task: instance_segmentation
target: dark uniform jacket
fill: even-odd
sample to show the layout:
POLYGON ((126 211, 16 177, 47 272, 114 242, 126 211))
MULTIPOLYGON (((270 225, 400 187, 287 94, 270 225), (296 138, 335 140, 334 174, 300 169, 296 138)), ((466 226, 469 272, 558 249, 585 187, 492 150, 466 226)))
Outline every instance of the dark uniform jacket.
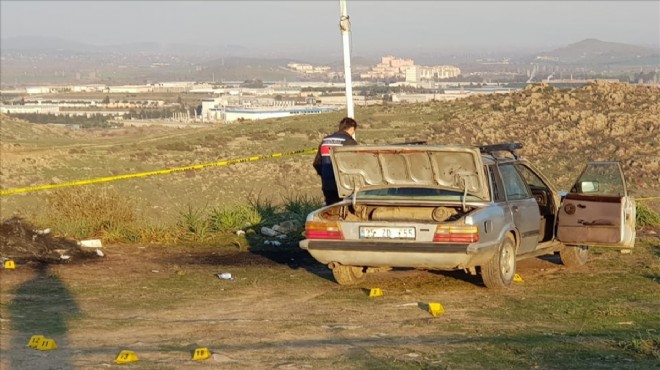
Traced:
POLYGON ((330 154, 330 148, 333 147, 348 145, 357 145, 357 143, 350 135, 343 131, 339 131, 325 137, 319 146, 318 151, 314 160, 313 165, 316 171, 322 177, 322 190, 330 191, 337 190, 330 154))

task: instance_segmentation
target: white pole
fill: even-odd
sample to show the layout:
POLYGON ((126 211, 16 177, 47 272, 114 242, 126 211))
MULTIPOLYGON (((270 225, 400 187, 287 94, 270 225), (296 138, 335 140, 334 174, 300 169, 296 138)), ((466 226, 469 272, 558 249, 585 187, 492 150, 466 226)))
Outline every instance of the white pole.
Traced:
POLYGON ((346 0, 340 0, 340 11, 341 15, 340 20, 340 26, 343 42, 344 69, 347 113, 347 117, 354 118, 354 109, 352 87, 351 65, 350 46, 350 21, 347 12, 347 7, 346 0))

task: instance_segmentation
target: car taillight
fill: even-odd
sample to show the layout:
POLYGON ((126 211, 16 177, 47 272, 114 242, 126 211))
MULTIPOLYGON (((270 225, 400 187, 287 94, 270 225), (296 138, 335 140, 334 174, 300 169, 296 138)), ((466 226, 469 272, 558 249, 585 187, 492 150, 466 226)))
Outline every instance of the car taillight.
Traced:
POLYGON ((465 243, 473 243, 478 241, 479 239, 478 227, 470 225, 456 225, 452 226, 448 225, 438 225, 434 235, 433 242, 442 242, 465 243))
POLYGON ((335 239, 340 240, 344 239, 343 234, 340 228, 338 223, 334 222, 320 222, 310 221, 305 223, 305 237, 308 239, 335 239))

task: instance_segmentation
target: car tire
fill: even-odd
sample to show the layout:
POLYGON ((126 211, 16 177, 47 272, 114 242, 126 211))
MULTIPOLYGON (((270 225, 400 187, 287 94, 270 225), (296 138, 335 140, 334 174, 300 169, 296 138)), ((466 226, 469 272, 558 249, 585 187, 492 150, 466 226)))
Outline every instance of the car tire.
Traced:
POLYGON ((365 279, 366 275, 364 271, 363 267, 357 266, 351 266, 339 265, 332 269, 333 274, 336 281, 339 285, 353 285, 357 284, 361 282, 365 279))
POLYGON ((563 264, 568 267, 577 267, 585 265, 588 259, 589 255, 589 248, 586 246, 564 246, 560 251, 560 258, 563 264))
POLYGON ((515 241, 512 235, 508 232, 497 251, 486 265, 481 267, 481 274, 484 285, 488 288, 493 288, 497 289, 509 287, 512 283, 516 268, 516 246, 515 241))

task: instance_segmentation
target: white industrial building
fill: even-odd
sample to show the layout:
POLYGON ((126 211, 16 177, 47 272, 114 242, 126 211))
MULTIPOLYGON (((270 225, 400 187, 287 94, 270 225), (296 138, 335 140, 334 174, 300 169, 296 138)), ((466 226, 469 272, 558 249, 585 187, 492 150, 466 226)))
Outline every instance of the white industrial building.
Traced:
POLYGON ((60 112, 59 106, 55 104, 35 104, 33 105, 4 105, 0 106, 0 113, 7 114, 56 114, 60 112))
POLYGON ((224 120, 227 122, 232 122, 240 120, 255 120, 286 117, 294 115, 302 115, 317 114, 336 111, 336 108, 324 107, 305 107, 281 109, 261 109, 233 108, 227 107, 224 111, 224 120))
POLYGON ((145 93, 153 91, 152 87, 147 85, 125 85, 121 86, 107 86, 105 92, 112 93, 145 93))
POLYGON ((26 89, 26 93, 29 94, 46 94, 50 93, 51 90, 50 87, 42 86, 39 86, 35 87, 27 87, 26 89))

